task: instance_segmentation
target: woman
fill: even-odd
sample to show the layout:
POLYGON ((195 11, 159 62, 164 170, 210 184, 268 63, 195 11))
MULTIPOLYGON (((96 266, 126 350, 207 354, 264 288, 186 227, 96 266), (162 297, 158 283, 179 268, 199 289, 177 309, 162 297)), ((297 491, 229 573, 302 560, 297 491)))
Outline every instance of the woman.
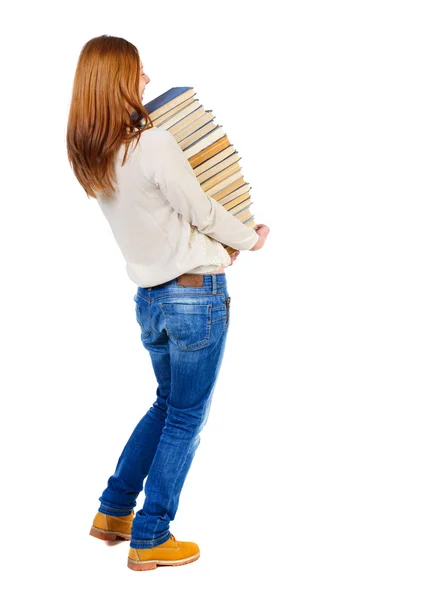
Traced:
POLYGON ((75 74, 67 131, 67 148, 71 167, 87 195, 96 199, 109 224, 125 260, 128 276, 138 287, 134 296, 136 317, 141 329, 141 342, 149 352, 157 382, 156 400, 134 429, 119 458, 115 471, 99 499, 100 505, 89 534, 104 540, 130 539, 128 566, 135 570, 153 569, 158 565, 188 564, 200 557, 197 543, 177 541, 168 528, 176 513, 181 490, 200 440, 199 434, 205 424, 222 359, 229 325, 230 298, 224 269, 233 263, 241 250, 259 250, 264 244, 270 228, 261 224, 256 231, 243 224, 203 191, 182 149, 169 131, 154 126, 142 103, 144 90, 149 81, 136 47, 124 39, 105 35, 90 40, 82 49, 75 74), (144 507, 135 514, 133 508, 147 476, 144 507), (237 249, 230 257, 220 242, 237 249))

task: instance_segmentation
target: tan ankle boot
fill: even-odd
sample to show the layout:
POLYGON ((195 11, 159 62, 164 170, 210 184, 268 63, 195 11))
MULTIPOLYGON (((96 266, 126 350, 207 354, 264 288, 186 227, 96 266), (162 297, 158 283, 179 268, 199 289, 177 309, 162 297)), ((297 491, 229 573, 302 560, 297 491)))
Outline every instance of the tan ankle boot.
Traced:
POLYGON ((130 515, 122 516, 113 516, 98 512, 93 520, 93 524, 89 533, 95 537, 107 541, 113 541, 119 538, 130 540, 131 536, 132 523, 134 516, 134 509, 130 515))
POLYGON ((161 544, 150 548, 144 548, 138 549, 130 547, 128 558, 128 567, 133 570, 137 571, 154 569, 158 566, 177 566, 187 564, 196 560, 200 557, 200 550, 197 544, 193 542, 187 542, 177 541, 173 534, 171 537, 161 544))

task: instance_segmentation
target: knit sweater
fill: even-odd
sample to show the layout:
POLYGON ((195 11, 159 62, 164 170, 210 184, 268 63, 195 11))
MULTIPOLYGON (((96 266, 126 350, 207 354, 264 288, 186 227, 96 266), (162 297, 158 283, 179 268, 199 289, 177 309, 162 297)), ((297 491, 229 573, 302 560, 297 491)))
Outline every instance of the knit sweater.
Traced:
POLYGON ((164 283, 184 273, 205 273, 230 264, 230 256, 219 242, 240 250, 248 250, 254 246, 259 237, 253 228, 246 226, 214 199, 203 191, 187 158, 171 132, 161 128, 153 127, 142 132, 139 143, 131 142, 125 165, 121 165, 125 149, 124 143, 119 149, 115 157, 115 191, 110 198, 103 194, 97 194, 96 198, 101 209, 108 222, 126 263, 126 270, 130 279, 140 287, 149 287, 164 283))

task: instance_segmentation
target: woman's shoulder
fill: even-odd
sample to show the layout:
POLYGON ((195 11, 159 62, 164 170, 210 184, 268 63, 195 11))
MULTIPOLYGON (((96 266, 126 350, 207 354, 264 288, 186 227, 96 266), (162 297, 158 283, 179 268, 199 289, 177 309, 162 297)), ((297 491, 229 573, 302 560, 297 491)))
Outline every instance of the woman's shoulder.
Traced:
POLYGON ((182 151, 173 134, 164 128, 153 126, 145 130, 141 133, 137 156, 145 175, 149 179, 157 181, 161 176, 160 174, 165 164, 176 164, 181 158, 182 151))
POLYGON ((183 152, 174 135, 166 129, 154 126, 142 132, 140 140, 140 157, 144 156, 144 160, 153 165, 167 161, 172 161, 175 163, 182 160, 183 152))
POLYGON ((174 136, 171 132, 163 128, 155 126, 148 128, 142 132, 141 137, 146 143, 153 145, 166 145, 172 143, 176 143, 174 136))

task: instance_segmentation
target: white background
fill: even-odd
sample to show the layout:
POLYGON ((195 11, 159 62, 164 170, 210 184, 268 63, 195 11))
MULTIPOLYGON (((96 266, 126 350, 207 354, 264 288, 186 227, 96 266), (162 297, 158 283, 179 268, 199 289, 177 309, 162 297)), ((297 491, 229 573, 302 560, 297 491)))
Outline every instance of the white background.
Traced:
POLYGON ((424 258, 425 21, 422 2, 397 1, 180 2, 75 2, 65 7, 52 2, 21 3, 4 13, 1 41, 2 71, 2 205, 1 234, 2 282, 2 522, 4 569, 12 584, 7 598, 117 598, 125 596, 174 599, 256 597, 295 600, 422 599, 425 593, 424 380, 425 299, 424 258), (65 137, 75 67, 84 42, 103 33, 123 37, 136 44, 150 80, 144 102, 175 86, 193 86, 205 109, 211 109, 240 154, 243 174, 251 186, 254 219, 271 229, 266 245, 260 252, 243 252, 227 271, 232 313, 226 351, 207 425, 180 498, 180 505, 171 529, 177 539, 197 541, 201 549, 201 560, 183 567, 136 573, 127 568, 128 542, 109 545, 88 535, 100 496, 131 431, 155 399, 156 384, 148 355, 142 346, 134 309, 135 286, 126 274, 124 260, 95 201, 87 198, 67 163, 65 137))

